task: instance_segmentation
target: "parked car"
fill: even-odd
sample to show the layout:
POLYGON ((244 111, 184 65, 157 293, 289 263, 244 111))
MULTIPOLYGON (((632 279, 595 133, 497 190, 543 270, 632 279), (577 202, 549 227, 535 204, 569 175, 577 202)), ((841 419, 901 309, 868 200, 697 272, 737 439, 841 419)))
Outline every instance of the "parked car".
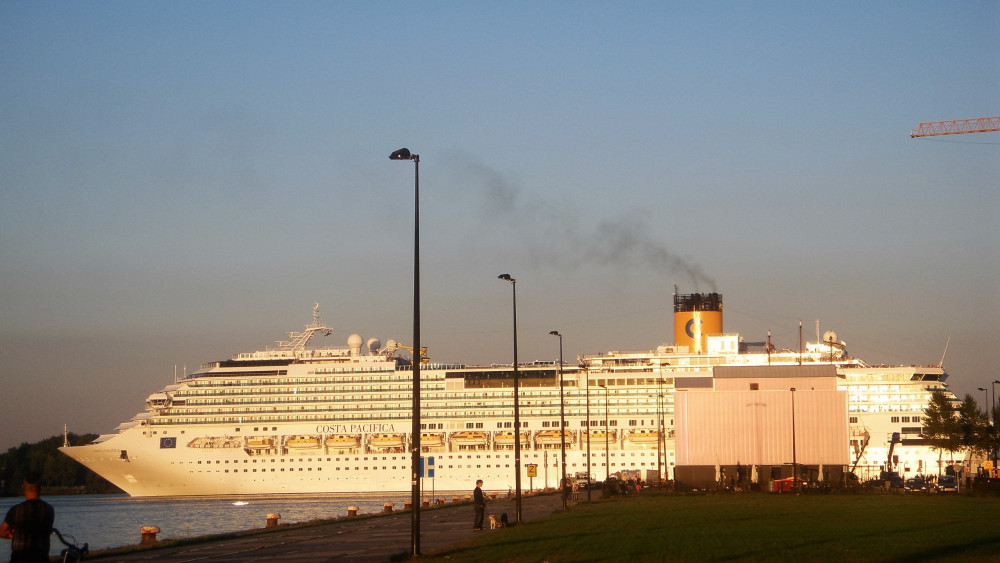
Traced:
POLYGON ((905 492, 927 492, 928 488, 927 483, 923 477, 918 476, 907 479, 904 488, 905 492))
POLYGON ((958 493, 958 484, 956 476, 952 475, 945 475, 940 477, 939 478, 936 487, 938 492, 944 493, 945 492, 958 493))

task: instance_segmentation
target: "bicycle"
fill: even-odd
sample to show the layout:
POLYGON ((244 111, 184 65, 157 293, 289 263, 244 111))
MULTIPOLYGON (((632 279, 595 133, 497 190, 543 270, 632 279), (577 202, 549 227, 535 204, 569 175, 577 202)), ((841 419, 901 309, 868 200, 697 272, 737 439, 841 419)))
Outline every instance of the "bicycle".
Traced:
POLYGON ((60 552, 62 563, 77 563, 86 558, 89 554, 88 543, 84 543, 81 547, 76 544, 76 539, 67 533, 69 540, 60 533, 58 529, 52 527, 52 532, 66 548, 60 552))

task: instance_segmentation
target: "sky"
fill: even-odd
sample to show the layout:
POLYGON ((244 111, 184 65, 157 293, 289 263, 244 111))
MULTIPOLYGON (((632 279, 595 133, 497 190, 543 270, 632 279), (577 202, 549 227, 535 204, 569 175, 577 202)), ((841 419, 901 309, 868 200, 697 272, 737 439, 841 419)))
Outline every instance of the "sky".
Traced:
POLYGON ((0 2, 0 450, 62 433, 107 433, 144 408, 144 398, 201 364, 264 348, 310 322, 314 302, 334 333, 317 344, 342 345, 351 333, 409 344, 412 338, 414 164, 387 159, 402 146, 420 155, 421 340, 433 361, 484 364, 512 361, 512 291, 500 273, 516 277, 518 360, 557 360, 560 330, 566 359, 613 350, 647 350, 673 341, 672 291, 723 294, 725 330, 795 350, 800 319, 807 339, 834 329, 852 354, 874 364, 938 364, 943 358, 955 393, 992 402, 1000 315, 1000 132, 913 139, 908 134, 921 122, 1000 115, 1000 2, 979 2, 225 2, 0 2))

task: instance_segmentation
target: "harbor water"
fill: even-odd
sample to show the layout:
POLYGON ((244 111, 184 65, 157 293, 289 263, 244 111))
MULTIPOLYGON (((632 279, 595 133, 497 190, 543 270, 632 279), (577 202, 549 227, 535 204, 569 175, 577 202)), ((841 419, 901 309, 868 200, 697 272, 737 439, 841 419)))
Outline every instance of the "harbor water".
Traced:
MULTIPOLYGON (((84 495, 42 496, 44 500, 54 507, 56 515, 54 526, 65 536, 72 536, 78 544, 88 543, 91 551, 138 544, 141 538, 140 527, 155 526, 159 528, 158 540, 179 539, 265 528, 267 514, 280 513, 280 524, 292 524, 347 516, 348 506, 357 506, 359 515, 383 512, 385 503, 392 503, 395 511, 403 510, 405 502, 410 500, 410 493, 348 493, 350 494, 201 497, 134 498, 123 495, 84 495)), ((4 515, 10 507, 22 501, 19 497, 0 498, 0 509, 4 515)), ((8 561, 10 554, 10 541, 0 539, 0 561, 8 561)), ((57 556, 64 547, 53 535, 51 554, 57 556)), ((439 495, 451 499, 451 493, 438 491, 439 495)))

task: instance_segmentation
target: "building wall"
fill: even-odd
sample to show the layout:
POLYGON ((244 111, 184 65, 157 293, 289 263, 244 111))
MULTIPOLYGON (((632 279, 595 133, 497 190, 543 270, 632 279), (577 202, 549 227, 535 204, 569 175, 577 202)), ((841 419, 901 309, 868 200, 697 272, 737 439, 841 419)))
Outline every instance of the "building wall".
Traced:
POLYGON ((782 384, 783 390, 716 391, 691 389, 677 392, 674 397, 676 436, 676 465, 780 465, 793 463, 792 425, 794 396, 795 439, 794 456, 798 464, 822 465, 848 465, 850 461, 848 444, 847 393, 843 391, 802 389, 794 392, 787 390, 792 386, 782 384))

